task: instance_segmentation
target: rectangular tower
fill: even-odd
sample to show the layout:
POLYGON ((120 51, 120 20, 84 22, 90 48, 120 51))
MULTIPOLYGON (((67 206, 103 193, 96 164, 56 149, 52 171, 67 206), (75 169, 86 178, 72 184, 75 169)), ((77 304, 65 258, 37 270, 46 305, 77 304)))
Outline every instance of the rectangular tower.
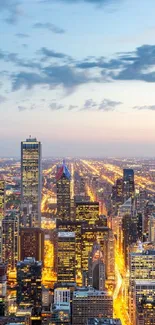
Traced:
POLYGON ((71 194, 70 187, 71 175, 67 167, 63 161, 63 165, 60 167, 58 167, 57 176, 56 174, 57 192, 57 218, 63 221, 72 219, 71 218, 71 194))
POLYGON ((42 261, 43 264, 44 256, 44 232, 42 229, 32 227, 34 228, 21 228, 20 230, 19 239, 19 243, 18 247, 19 249, 18 260, 21 261, 28 257, 32 257, 36 259, 38 261, 42 261))
POLYGON ((11 214, 4 217, 2 221, 2 259, 3 263, 7 263, 7 269, 8 271, 12 271, 15 270, 16 265, 18 258, 18 226, 19 228, 18 218, 15 214, 11 214))
POLYGON ((32 205, 32 214, 30 222, 29 227, 40 227, 41 223, 41 187, 42 189, 41 182, 41 143, 36 140, 36 138, 31 138, 31 137, 25 141, 21 142, 21 206, 22 212, 27 206, 32 205))
POLYGON ((57 265, 57 269, 58 282, 62 282, 69 283, 69 282, 74 283, 75 281, 75 233, 73 232, 65 232, 61 231, 63 232, 58 232, 58 239, 57 246, 58 244, 57 253, 58 260, 57 265))

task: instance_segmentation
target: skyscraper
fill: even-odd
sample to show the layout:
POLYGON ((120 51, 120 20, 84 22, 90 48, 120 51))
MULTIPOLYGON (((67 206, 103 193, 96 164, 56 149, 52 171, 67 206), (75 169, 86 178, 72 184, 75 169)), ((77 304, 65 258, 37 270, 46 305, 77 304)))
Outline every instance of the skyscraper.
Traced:
POLYGON ((7 283, 6 268, 6 264, 0 263, 0 317, 1 317, 5 315, 6 308, 5 310, 6 304, 7 288, 7 283))
POLYGON ((56 174, 57 190, 57 218, 61 220, 70 220, 71 218, 71 198, 70 187, 71 175, 66 165, 65 166, 65 162, 62 163, 64 164, 60 167, 58 167, 57 176, 56 174))
POLYGON ((89 255, 88 271, 88 275, 89 277, 88 282, 90 286, 97 290, 101 290, 101 291, 105 289, 105 266, 102 252, 99 243, 98 245, 97 243, 93 245, 93 248, 90 254, 89 255))
POLYGON ((42 229, 32 227, 34 228, 22 228, 20 229, 18 249, 19 250, 18 259, 19 261, 23 261, 26 257, 32 257, 36 259, 38 261, 42 261, 43 264, 44 256, 44 232, 42 229))
POLYGON ((0 179, 0 221, 2 220, 5 215, 5 182, 1 177, 0 179))
POLYGON ((42 267, 42 263, 37 261, 36 262, 34 258, 27 258, 23 260, 25 261, 21 261, 17 263, 17 305, 19 309, 22 309, 33 308, 33 315, 36 316, 40 316, 41 314, 42 300, 42 289, 41 285, 42 267))
POLYGON ((134 196, 135 187, 134 180, 134 170, 132 169, 124 169, 123 172, 123 192, 124 202, 129 199, 129 198, 134 196))
POLYGON ((73 232, 65 232, 61 231, 63 232, 58 232, 57 251, 58 262, 57 263, 57 276, 58 282, 68 282, 74 283, 75 281, 75 233, 73 232))
POLYGON ((29 227, 33 226, 38 227, 40 227, 41 221, 41 143, 36 140, 36 138, 31 138, 31 137, 25 141, 21 142, 21 206, 22 212, 27 206, 32 205, 32 214, 30 222, 29 227))
POLYGON ((3 218, 2 223, 2 259, 3 263, 7 263, 7 270, 10 271, 15 270, 16 265, 18 258, 18 235, 19 229, 18 217, 14 214, 13 213, 10 215, 8 215, 3 218))

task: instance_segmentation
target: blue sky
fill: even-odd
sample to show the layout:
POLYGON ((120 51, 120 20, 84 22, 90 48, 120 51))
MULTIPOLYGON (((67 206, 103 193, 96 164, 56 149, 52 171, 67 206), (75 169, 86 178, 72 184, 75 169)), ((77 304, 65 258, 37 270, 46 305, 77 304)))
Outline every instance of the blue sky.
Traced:
POLYGON ((154 20, 155 6, 154 0, 52 0, 0 0, 0 108, 1 112, 0 145, 0 156, 16 156, 20 154, 20 141, 25 139, 29 135, 36 136, 43 144, 43 156, 88 156, 92 157, 113 156, 154 156, 155 130, 155 24, 154 20))

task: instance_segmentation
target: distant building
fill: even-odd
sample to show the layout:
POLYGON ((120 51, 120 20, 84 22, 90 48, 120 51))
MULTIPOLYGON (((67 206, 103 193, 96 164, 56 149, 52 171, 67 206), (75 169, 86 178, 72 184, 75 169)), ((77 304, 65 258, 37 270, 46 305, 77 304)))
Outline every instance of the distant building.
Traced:
POLYGON ((31 137, 25 141, 21 142, 21 206, 22 212, 30 203, 32 206, 32 213, 30 222, 29 227, 40 227, 41 223, 41 185, 42 181, 41 172, 41 143, 36 140, 36 138, 31 138, 31 137))
POLYGON ((132 169, 124 169, 123 172, 123 192, 124 202, 129 199, 129 198, 134 196, 135 189, 134 178, 134 170, 132 169))
POLYGON ((72 325, 83 325, 87 324, 87 320, 90 318, 99 317, 97 316, 108 318, 112 318, 113 316, 113 298, 105 291, 98 291, 91 288, 86 288, 84 289, 80 288, 82 289, 74 292, 73 291, 72 308, 72 325))
POLYGON ((69 232, 61 231, 63 232, 58 232, 57 247, 57 281, 60 282, 71 282, 71 283, 75 282, 75 234, 74 232, 69 232))
POLYGON ((70 220, 71 218, 71 191, 70 187, 71 175, 65 163, 62 163, 64 164, 60 167, 58 167, 56 178, 57 188, 57 218, 61 220, 70 220))
POLYGON ((17 265, 17 305, 19 309, 23 309, 32 308, 33 310, 33 316, 38 316, 39 318, 41 314, 42 304, 42 289, 41 285, 42 269, 42 263, 37 261, 36 262, 34 258, 28 258, 23 261, 18 262, 17 265))
POLYGON ((38 228, 22 228, 20 229, 19 238, 19 245, 18 243, 19 249, 19 255, 18 260, 21 261, 28 257, 32 257, 35 258, 36 261, 42 261, 43 264, 44 260, 44 232, 42 229, 38 228))
POLYGON ((7 264, 7 271, 10 271, 15 270, 18 258, 18 242, 19 228, 19 224, 18 217, 14 214, 13 213, 10 215, 8 215, 3 218, 2 223, 2 261, 7 264))

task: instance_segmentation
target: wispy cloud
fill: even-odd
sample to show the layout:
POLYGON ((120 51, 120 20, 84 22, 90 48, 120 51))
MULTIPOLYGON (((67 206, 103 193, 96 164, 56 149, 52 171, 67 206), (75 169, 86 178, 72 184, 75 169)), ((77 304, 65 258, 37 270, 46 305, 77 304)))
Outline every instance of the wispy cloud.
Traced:
POLYGON ((148 110, 155 111, 155 105, 146 105, 142 106, 136 106, 132 108, 138 110, 140 111, 141 110, 148 110))
POLYGON ((26 106, 19 105, 18 107, 18 111, 21 112, 34 110, 36 107, 36 105, 34 104, 30 104, 32 105, 26 106))
POLYGON ((35 23, 33 26, 33 28, 40 29, 45 29, 53 33, 58 34, 64 34, 65 32, 65 30, 64 29, 57 26, 51 23, 43 23, 37 22, 39 23, 35 23))
POLYGON ((52 111, 58 111, 64 109, 64 106, 60 104, 55 103, 51 103, 50 106, 49 106, 52 111))
POLYGON ((71 61, 72 59, 72 58, 64 53, 60 52, 57 52, 53 50, 49 49, 45 47, 42 47, 37 53, 43 56, 43 62, 44 60, 55 59, 62 59, 66 60, 66 59, 71 61))
POLYGON ((21 1, 19 0, 0 0, 0 13, 6 13, 7 17, 6 19, 5 17, 5 21, 10 24, 16 24, 18 20, 22 13, 20 6, 21 5, 21 1))
POLYGON ((16 36, 23 39, 24 38, 28 38, 30 36, 28 34, 22 33, 17 33, 16 36))

